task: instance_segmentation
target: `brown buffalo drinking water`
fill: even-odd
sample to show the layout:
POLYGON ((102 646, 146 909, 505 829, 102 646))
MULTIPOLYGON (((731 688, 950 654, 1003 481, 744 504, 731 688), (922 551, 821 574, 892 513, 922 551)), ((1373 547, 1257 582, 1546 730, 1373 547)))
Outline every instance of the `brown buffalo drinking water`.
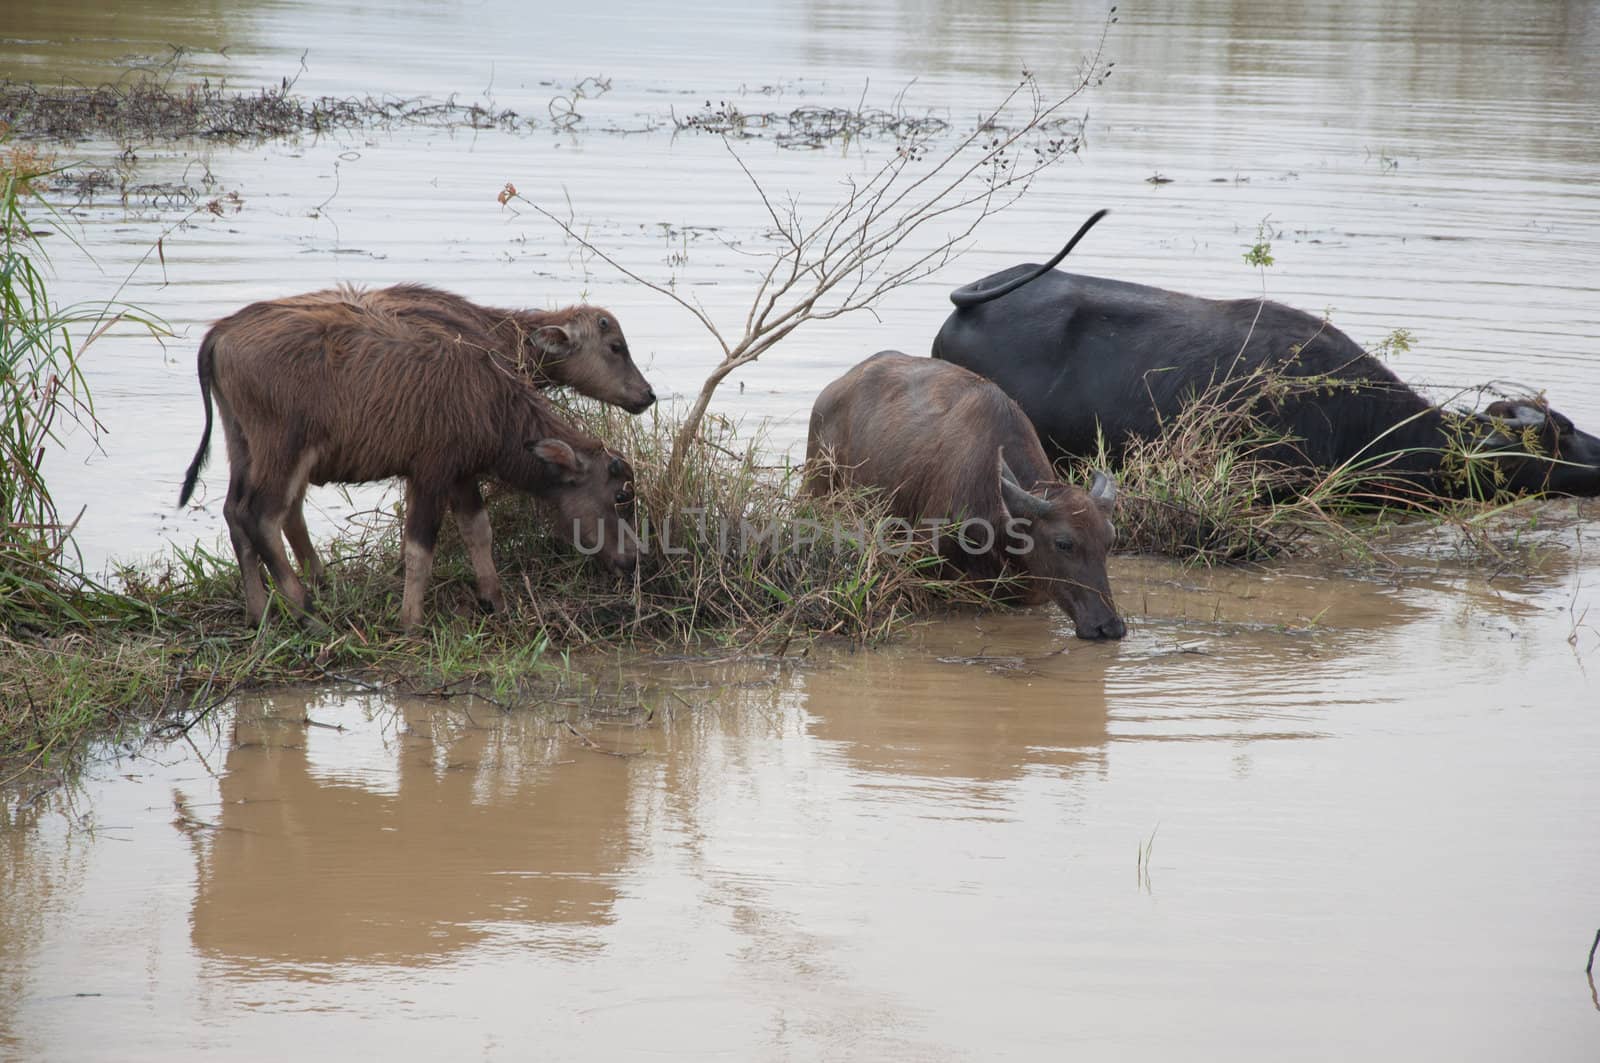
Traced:
POLYGON ((1053 600, 1071 617, 1080 638, 1121 638, 1126 632, 1109 587, 1105 560, 1115 532, 1110 520, 1116 490, 1107 476, 1097 473, 1091 490, 1059 482, 1025 413, 993 383, 949 363, 884 350, 860 363, 822 390, 811 413, 807 453, 807 489, 818 494, 846 484, 882 489, 892 513, 905 520, 959 523, 960 533, 941 535, 940 548, 946 560, 972 579, 1022 576, 1024 601, 1053 600))

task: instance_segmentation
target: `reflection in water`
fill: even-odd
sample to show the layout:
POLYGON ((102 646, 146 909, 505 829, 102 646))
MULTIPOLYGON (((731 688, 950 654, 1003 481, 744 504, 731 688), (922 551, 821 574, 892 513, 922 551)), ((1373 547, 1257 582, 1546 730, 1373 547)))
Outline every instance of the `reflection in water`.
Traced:
POLYGON ((42 821, 51 819, 45 812, 51 806, 30 801, 27 793, 0 793, 0 1057, 18 1058, 26 1042, 23 1032, 12 1026, 22 1002, 39 991, 32 972, 51 961, 40 953, 48 923, 62 909, 62 898, 69 898, 83 889, 83 867, 89 855, 87 847, 62 846, 45 859, 37 852, 42 821))
POLYGON ((117 1030, 114 1059, 157 1059, 206 1050, 246 1059, 278 1059, 311 1036, 320 1055, 436 1059, 484 1043, 486 1056, 517 1058, 529 1042, 557 1056, 616 1058, 680 1044, 731 1058, 1028 1058, 1075 1039, 1120 1056, 1170 1060, 1195 1043, 1238 1058, 1290 1058, 1328 999, 1349 1000, 1363 1020, 1328 1036, 1341 1057, 1376 1038, 1420 1056, 1446 1042, 1457 1059, 1484 1038, 1504 1057, 1497 1007, 1537 1016, 1542 1058, 1568 1058, 1593 1012, 1572 960, 1600 844, 1588 827, 1600 727, 1581 695, 1597 641, 1568 618, 1595 603, 1593 565, 1540 590, 1392 589, 1305 573, 1193 572, 1121 561, 1113 578, 1150 606, 1123 643, 1083 645, 1053 610, 960 616, 924 625, 884 650, 818 649, 807 659, 619 662, 615 679, 652 712, 592 718, 587 745, 538 712, 501 713, 445 703, 287 694, 246 699, 210 734, 102 769, 77 798, 55 793, 35 811, 11 802, 0 825, 0 1056, 97 1058, 105 1029, 117 1030), (1467 924, 1484 948, 1453 952, 1467 924), (1145 1024, 1153 998, 1173 1022, 1145 1024))
POLYGON ((627 845, 628 762, 602 757, 577 774, 555 760, 559 747, 530 720, 473 720, 468 714, 423 703, 379 709, 379 722, 347 734, 301 723, 316 710, 303 695, 277 695, 240 706, 220 782, 220 813, 214 828, 196 832, 200 871, 192 921, 194 946, 247 975, 262 961, 297 965, 430 962, 484 940, 502 920, 543 927, 544 941, 566 949, 584 942, 562 928, 607 923, 627 845), (374 757, 351 759, 347 746, 373 745, 374 757))
POLYGON ((1419 619, 1422 611, 1378 585, 1305 571, 1181 570, 1145 560, 1117 559, 1111 569, 1118 596, 1139 603, 1140 622, 1121 646, 1076 643, 1058 619, 1040 610, 978 616, 915 631, 906 645, 866 656, 847 669, 823 669, 796 680, 812 733, 841 747, 851 764, 869 775, 979 784, 960 788, 979 808, 993 802, 996 784, 1016 780, 1033 770, 1103 770, 1110 741, 1252 741, 1314 738, 1325 734, 1325 713, 1342 704, 1402 704, 1417 692, 1411 683, 1368 684, 1361 664, 1388 632, 1419 619))
MULTIPOLYGON (((1431 0, 1339 4, 1238 0, 1201 4, 1158 0, 1122 7, 1106 44, 1106 56, 1117 63, 1110 89, 1090 100, 1092 111, 1108 116, 1117 136, 1133 135, 1162 153, 1154 161, 1168 166, 1212 155, 1218 164, 1253 166, 1290 145, 1272 145, 1290 132, 1306 146, 1330 146, 1354 128, 1395 139, 1388 151, 1427 141, 1467 154, 1509 148, 1522 156, 1562 164, 1600 158, 1600 150, 1585 118, 1600 80, 1600 16, 1586 0, 1547 0, 1515 5, 1479 0, 1452 5, 1447 21, 1431 0), (1511 111, 1534 120, 1486 121, 1482 109, 1511 111)), ((908 0, 872 6, 844 0, 808 0, 805 54, 813 65, 845 63, 917 72, 935 83, 985 78, 1004 83, 1025 67, 1063 80, 1098 36, 1109 5, 1098 0, 1008 0, 979 6, 954 0, 908 0)))
POLYGON ((839 745, 853 766, 868 777, 868 785, 881 785, 883 777, 909 776, 927 780, 967 781, 980 785, 966 789, 982 805, 987 784, 1013 780, 1037 765, 1066 770, 1102 765, 1109 732, 1105 684, 1108 669, 1115 667, 1116 651, 1109 647, 1052 645, 1042 610, 1023 616, 986 617, 969 625, 954 623, 937 638, 918 640, 915 651, 873 653, 846 670, 825 669, 806 675, 800 685, 814 736, 839 745))

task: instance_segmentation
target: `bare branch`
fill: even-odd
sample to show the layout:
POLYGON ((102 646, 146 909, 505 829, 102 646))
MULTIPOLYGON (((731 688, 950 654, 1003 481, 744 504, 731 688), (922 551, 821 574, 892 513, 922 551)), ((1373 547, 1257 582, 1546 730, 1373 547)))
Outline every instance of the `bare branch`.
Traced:
MULTIPOLYGON (((1082 124, 1075 133, 1063 128, 1065 107, 1110 70, 1102 61, 1107 29, 1115 17, 1109 15, 1094 49, 1065 93, 1047 99, 1034 76, 1026 71, 994 106, 979 114, 974 128, 957 136, 947 149, 933 151, 932 123, 908 121, 894 125, 901 138, 897 150, 862 178, 846 177, 842 197, 809 222, 792 196, 782 209, 724 133, 723 145, 749 183, 773 227, 768 262, 746 312, 742 337, 730 344, 704 308, 622 266, 567 222, 534 204, 534 208, 587 250, 626 276, 670 298, 692 313, 718 341, 724 355, 703 384, 676 436, 667 474, 669 481, 679 474, 717 387, 732 372, 751 363, 808 322, 867 310, 894 290, 925 278, 949 262, 984 220, 1016 203, 1031 187, 1034 177, 1081 146, 1082 124), (952 228, 920 247, 912 246, 928 229, 951 221, 952 228), (1031 159, 1026 155, 1028 138, 1034 138, 1031 159)), ((903 114, 905 89, 893 101, 897 114, 903 114)), ((865 90, 856 114, 865 115, 865 90)))
POLYGON ((628 268, 576 230, 568 223, 539 204, 525 198, 518 192, 507 198, 520 200, 562 229, 568 237, 628 278, 674 301, 697 318, 723 349, 725 356, 729 353, 729 346, 714 323, 702 308, 691 304, 669 288, 641 276, 628 268))

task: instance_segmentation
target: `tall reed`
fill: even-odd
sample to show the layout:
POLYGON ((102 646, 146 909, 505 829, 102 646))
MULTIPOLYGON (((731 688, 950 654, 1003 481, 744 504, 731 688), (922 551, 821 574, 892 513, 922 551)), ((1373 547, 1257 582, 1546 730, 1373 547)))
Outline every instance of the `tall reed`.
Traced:
POLYGON ((62 622, 83 623, 86 582, 68 562, 75 516, 64 516, 58 510, 43 473, 44 460, 63 423, 76 423, 93 431, 99 427, 81 364, 83 351, 117 321, 127 317, 155 330, 154 323, 105 303, 59 306, 50 298, 45 275, 49 260, 44 238, 66 232, 66 221, 39 195, 38 184, 57 170, 53 158, 30 144, 12 144, 0 126, 0 632, 29 628, 52 629, 62 622))

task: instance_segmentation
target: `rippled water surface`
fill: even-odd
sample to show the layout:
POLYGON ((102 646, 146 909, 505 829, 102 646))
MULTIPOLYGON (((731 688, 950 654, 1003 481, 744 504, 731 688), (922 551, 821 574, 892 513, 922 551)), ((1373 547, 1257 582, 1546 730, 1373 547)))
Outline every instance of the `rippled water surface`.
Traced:
MULTIPOLYGON (((178 743, 105 759, 78 790, 6 796, 0 835, 0 1056, 32 1059, 462 1057, 886 1058, 1595 1059, 1600 1012, 1581 966, 1600 919, 1599 577, 1592 505, 1560 533, 1540 574, 1412 575, 1380 583, 1289 567, 1202 575, 1119 557, 1112 576, 1133 632, 1120 645, 1081 644, 1051 611, 940 620, 884 652, 819 651, 799 662, 628 661, 610 668, 640 708, 599 719, 569 705, 514 711, 326 691, 250 698, 178 743)), ((686 313, 577 252, 550 223, 495 202, 505 182, 576 221, 631 269, 677 286, 723 322, 743 321, 769 219, 720 139, 673 129, 673 118, 728 102, 747 112, 858 104, 932 111, 963 130, 1027 67, 1060 84, 1100 36, 1105 8, 1080 2, 527 6, 446 3, 10 4, 0 22, 0 76, 95 85, 179 58, 174 75, 319 94, 481 100, 540 120, 528 133, 403 127, 262 142, 87 142, 60 148, 63 159, 206 189, 222 210, 105 193, 68 206, 94 264, 58 243, 55 292, 68 300, 119 295, 165 317, 178 334, 162 344, 119 330, 92 348, 88 369, 105 435, 72 434, 46 468, 92 567, 222 536, 220 453, 196 509, 173 510, 202 422, 192 353, 208 322, 252 300, 335 284, 425 280, 498 305, 558 306, 582 297, 615 309, 658 392, 681 397, 699 388, 715 347, 686 313), (551 103, 589 77, 610 79, 571 132, 550 128, 551 103)), ((802 330, 727 386, 719 408, 770 420, 773 448, 794 448, 817 390, 875 349, 925 352, 959 284, 1021 260, 1042 261, 1097 206, 1114 211, 1074 256, 1075 269, 1220 297, 1259 293, 1320 313, 1368 344, 1403 326, 1418 339, 1392 366, 1440 397, 1496 379, 1538 387, 1584 427, 1600 426, 1599 12, 1589 3, 1293 5, 1124 3, 1104 45, 1116 74, 1077 102, 1087 146, 977 233, 964 257, 863 315, 802 330), (1277 261, 1262 277, 1241 259, 1265 222, 1277 261)), ((767 188, 819 212, 894 147, 876 139, 791 151, 760 137, 734 146, 767 188)), ((373 495, 312 494, 322 531, 373 495)))

